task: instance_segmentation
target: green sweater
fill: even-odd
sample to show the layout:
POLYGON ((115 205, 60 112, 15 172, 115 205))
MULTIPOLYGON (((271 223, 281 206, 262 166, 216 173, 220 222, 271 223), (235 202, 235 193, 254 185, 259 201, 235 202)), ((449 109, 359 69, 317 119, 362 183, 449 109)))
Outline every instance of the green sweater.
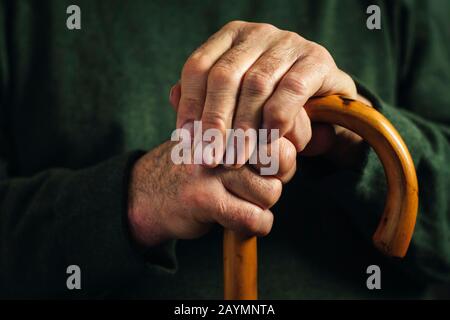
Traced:
POLYGON ((373 151, 368 150, 363 166, 353 170, 337 170, 321 159, 298 159, 299 170, 275 208, 275 222, 272 233, 259 241, 259 290, 261 298, 423 298, 431 282, 450 283, 450 91, 450 1, 364 1, 360 0, 268 1, 184 1, 0 0, 0 297, 222 298, 221 228, 217 228, 206 236, 196 240, 172 242, 143 251, 135 246, 129 234, 126 218, 127 186, 131 166, 142 153, 169 139, 177 117, 168 104, 169 87, 178 80, 182 65, 190 53, 225 23, 236 19, 269 23, 298 33, 325 46, 332 54, 340 68, 353 75, 361 91, 399 130, 411 151, 417 170, 420 187, 420 210, 413 240, 406 259, 400 261, 382 256, 373 247, 370 239, 382 211, 386 187, 382 167, 373 151), (375 2, 382 8, 382 30, 368 30, 366 8, 375 2), (66 29, 66 9, 72 3, 81 7, 82 30, 66 29), (374 264, 380 266, 382 290, 368 290, 366 268, 374 264), (68 290, 66 269, 70 264, 81 267, 81 290, 68 290))

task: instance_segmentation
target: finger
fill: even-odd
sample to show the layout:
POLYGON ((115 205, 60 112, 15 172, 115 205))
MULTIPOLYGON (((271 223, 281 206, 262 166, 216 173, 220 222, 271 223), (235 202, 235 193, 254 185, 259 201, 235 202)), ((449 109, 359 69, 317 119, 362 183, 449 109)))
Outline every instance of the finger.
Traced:
POLYGON ((179 103, 181 96, 181 87, 180 83, 178 83, 171 87, 169 94, 169 101, 172 107, 174 108, 175 112, 177 112, 179 103))
MULTIPOLYGON (((234 124, 233 125, 235 129, 242 129, 245 131, 251 128, 255 129, 260 127, 262 114, 263 105, 273 92, 277 84, 282 77, 291 67, 299 57, 301 48, 299 44, 302 38, 294 33, 285 33, 278 41, 275 45, 261 56, 248 71, 245 75, 242 83, 237 110, 235 112, 234 124)), ((245 146, 250 151, 245 154, 246 158, 239 161, 237 167, 242 166, 248 159, 249 154, 253 151, 252 146, 245 146)))
POLYGON ((321 87, 314 95, 323 96, 334 94, 339 94, 348 97, 352 99, 357 99, 358 97, 357 89, 355 83, 351 77, 346 73, 336 67, 330 70, 329 74, 325 77, 321 87))
POLYGON ((211 37, 188 58, 183 68, 181 76, 181 94, 177 117, 177 128, 181 127, 187 122, 198 120, 201 118, 206 92, 208 74, 211 68, 216 62, 232 45, 237 35, 235 29, 229 26, 225 26, 211 37))
POLYGON ((297 152, 304 150, 310 141, 312 135, 311 122, 304 108, 300 107, 294 121, 293 127, 287 132, 285 136, 288 140, 292 142, 297 152))
MULTIPOLYGON (((272 33, 268 32, 257 36, 249 37, 237 44, 224 54, 216 63, 211 70, 208 76, 206 99, 202 115, 202 121, 203 131, 210 129, 218 129, 224 138, 226 135, 226 129, 231 128, 235 109, 242 79, 247 71, 271 44, 272 33)), ((223 153, 217 152, 217 160, 222 159, 223 153)), ((214 165, 219 163, 215 161, 214 165)))
MULTIPOLYGON (((257 150, 257 151, 268 155, 272 158, 270 162, 277 161, 279 163, 277 172, 273 175, 277 178, 283 183, 287 183, 291 179, 295 173, 296 169, 296 161, 297 153, 295 148, 293 144, 286 138, 282 137, 273 143, 278 143, 278 155, 272 155, 274 149, 271 144, 264 146, 260 146, 261 150, 257 150)), ((261 162, 261 158, 258 153, 258 162, 253 164, 253 167, 259 170, 269 166, 269 164, 261 162)))
POLYGON ((285 75, 278 85, 277 89, 271 97, 266 103, 264 107, 263 117, 264 123, 267 128, 279 128, 281 137, 289 130, 289 119, 295 119, 291 117, 293 113, 292 109, 297 109, 304 105, 309 98, 315 95, 340 94, 355 98, 357 94, 356 87, 351 77, 337 68, 335 63, 329 52, 323 47, 317 44, 310 42, 306 42, 303 54, 285 75))
POLYGON ((268 209, 276 203, 281 195, 282 186, 279 179, 272 177, 263 177, 254 172, 249 166, 245 166, 237 170, 224 170, 220 177, 223 184, 227 190, 238 197, 248 201, 264 209, 268 209))
POLYGON ((280 136, 284 136, 292 125, 297 114, 308 99, 316 93, 321 87, 325 77, 329 73, 329 68, 326 64, 322 64, 315 62, 308 62, 312 58, 306 57, 296 62, 280 82, 276 90, 266 103, 263 112, 264 124, 266 128, 278 128, 280 131, 280 136))
POLYGON ((263 210, 258 206, 239 198, 227 191, 225 197, 224 201, 226 205, 217 204, 214 213, 215 220, 224 227, 250 236, 266 236, 270 231, 273 224, 273 213, 269 210, 263 210))

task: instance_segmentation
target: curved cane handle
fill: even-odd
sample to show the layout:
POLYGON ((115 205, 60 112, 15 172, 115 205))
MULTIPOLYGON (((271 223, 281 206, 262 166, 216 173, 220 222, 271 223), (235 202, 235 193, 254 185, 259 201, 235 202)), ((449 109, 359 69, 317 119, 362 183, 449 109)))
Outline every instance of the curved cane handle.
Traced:
MULTIPOLYGON (((418 206, 418 184, 413 161, 405 144, 397 131, 387 119, 373 108, 354 100, 335 95, 326 97, 310 99, 305 106, 311 121, 336 124, 346 128, 358 134, 370 144, 377 154, 383 165, 387 181, 388 188, 384 211, 378 226, 373 236, 373 244, 383 253, 390 256, 401 257, 405 256, 413 234, 418 206)), ((247 238, 232 231, 225 229, 224 238, 224 299, 257 299, 257 246, 255 237, 247 238)))

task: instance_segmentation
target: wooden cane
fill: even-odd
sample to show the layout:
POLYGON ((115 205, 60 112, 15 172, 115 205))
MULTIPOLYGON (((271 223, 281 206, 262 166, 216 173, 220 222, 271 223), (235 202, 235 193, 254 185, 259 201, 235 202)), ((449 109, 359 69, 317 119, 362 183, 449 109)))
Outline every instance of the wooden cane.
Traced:
MULTIPOLYGON (((388 256, 404 257, 406 253, 411 240, 415 224, 418 206, 418 184, 413 161, 403 140, 397 131, 386 118, 373 108, 354 100, 334 95, 326 97, 310 99, 305 106, 307 113, 312 121, 340 125, 358 134, 370 144, 380 159, 384 168, 388 188, 384 211, 377 228, 372 238, 375 247, 388 256)), ((224 278, 224 299, 229 300, 252 300, 257 299, 257 242, 256 237, 246 237, 229 230, 225 230, 223 248, 224 278)))

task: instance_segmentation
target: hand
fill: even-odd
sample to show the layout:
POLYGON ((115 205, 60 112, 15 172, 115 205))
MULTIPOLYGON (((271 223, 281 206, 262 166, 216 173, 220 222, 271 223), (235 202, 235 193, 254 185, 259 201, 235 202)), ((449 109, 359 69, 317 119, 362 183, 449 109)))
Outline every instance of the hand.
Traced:
POLYGON ((198 237, 207 232, 213 223, 218 223, 227 228, 252 235, 264 236, 271 230, 273 219, 270 209, 280 197, 283 183, 287 182, 295 173, 296 159, 296 150, 287 139, 279 139, 279 170, 276 176, 261 176, 249 165, 233 170, 222 168, 209 168, 199 165, 175 165, 171 160, 171 149, 175 142, 167 142, 149 152, 137 161, 133 168, 129 188, 128 215, 131 232, 138 243, 147 246, 152 246, 170 239, 185 239, 198 237))
POLYGON ((186 123, 193 120, 202 120, 203 129, 216 128, 224 132, 228 128, 256 128, 280 129, 280 136, 286 136, 294 145, 298 152, 303 151, 307 155, 315 155, 333 152, 342 154, 341 150, 334 148, 336 140, 347 141, 352 146, 360 143, 363 139, 347 130, 326 125, 318 125, 312 130, 310 121, 302 105, 311 97, 338 94, 368 102, 357 94, 356 86, 350 76, 338 68, 329 52, 319 44, 307 40, 295 33, 278 29, 272 25, 234 21, 227 24, 200 47, 191 54, 183 68, 180 82, 171 89, 171 102, 177 109, 177 127, 181 127, 186 123))

